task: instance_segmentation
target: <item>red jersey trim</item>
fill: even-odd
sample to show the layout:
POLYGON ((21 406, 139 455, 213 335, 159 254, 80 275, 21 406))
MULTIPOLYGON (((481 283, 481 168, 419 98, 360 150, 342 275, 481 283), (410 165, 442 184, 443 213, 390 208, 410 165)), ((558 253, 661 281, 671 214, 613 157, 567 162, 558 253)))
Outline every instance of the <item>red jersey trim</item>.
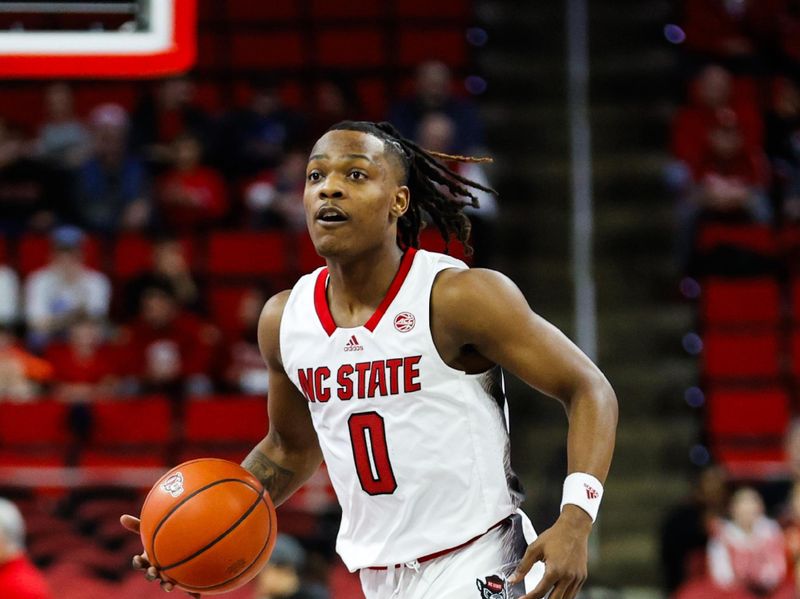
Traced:
MULTIPOLYGON (((417 250, 409 247, 404 254, 397 272, 385 296, 373 314, 363 326, 372 333, 376 327, 401 288, 410 270, 417 250)), ((330 336, 336 331, 337 327, 329 309, 326 292, 329 273, 327 268, 323 268, 318 275, 315 285, 314 294, 314 305, 321 324, 326 333, 330 336)))

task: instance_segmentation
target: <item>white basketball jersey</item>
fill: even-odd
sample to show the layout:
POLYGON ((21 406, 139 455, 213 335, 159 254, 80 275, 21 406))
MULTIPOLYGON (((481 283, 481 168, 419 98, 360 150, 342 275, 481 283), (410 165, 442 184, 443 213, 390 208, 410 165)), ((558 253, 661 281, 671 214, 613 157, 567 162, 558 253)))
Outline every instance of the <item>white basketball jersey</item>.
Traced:
POLYGON ((364 326, 340 329, 333 321, 326 298, 327 269, 323 268, 301 278, 293 289, 283 312, 280 334, 281 354, 286 373, 306 398, 332 483, 343 511, 336 549, 349 569, 400 564, 466 543, 513 513, 521 500, 518 483, 509 466, 509 446, 500 368, 472 376, 450 367, 442 360, 432 340, 429 317, 431 289, 437 273, 447 268, 467 268, 463 262, 441 254, 411 249, 406 252, 385 299, 364 326))

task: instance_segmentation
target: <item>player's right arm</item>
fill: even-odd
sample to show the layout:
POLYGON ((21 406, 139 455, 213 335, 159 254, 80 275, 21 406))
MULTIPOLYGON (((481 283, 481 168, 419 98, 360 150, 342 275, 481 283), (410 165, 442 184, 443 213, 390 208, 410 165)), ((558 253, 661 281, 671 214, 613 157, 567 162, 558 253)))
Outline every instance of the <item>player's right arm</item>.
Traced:
POLYGON ((260 480, 276 505, 281 504, 309 478, 314 474, 323 459, 306 400, 286 374, 281 360, 280 343, 280 325, 284 309, 290 292, 285 291, 273 296, 266 304, 259 319, 258 336, 260 350, 269 372, 269 430, 267 435, 250 453, 241 464, 260 480))

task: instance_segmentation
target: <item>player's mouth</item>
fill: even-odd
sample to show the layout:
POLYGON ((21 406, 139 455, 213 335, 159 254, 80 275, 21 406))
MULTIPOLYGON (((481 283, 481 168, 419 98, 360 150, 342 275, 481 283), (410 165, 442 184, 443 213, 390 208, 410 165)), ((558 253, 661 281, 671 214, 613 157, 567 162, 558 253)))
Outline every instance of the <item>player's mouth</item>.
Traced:
POLYGON ((345 212, 336 206, 327 205, 320 208, 315 215, 315 220, 322 225, 328 227, 340 225, 348 221, 349 218, 345 212))

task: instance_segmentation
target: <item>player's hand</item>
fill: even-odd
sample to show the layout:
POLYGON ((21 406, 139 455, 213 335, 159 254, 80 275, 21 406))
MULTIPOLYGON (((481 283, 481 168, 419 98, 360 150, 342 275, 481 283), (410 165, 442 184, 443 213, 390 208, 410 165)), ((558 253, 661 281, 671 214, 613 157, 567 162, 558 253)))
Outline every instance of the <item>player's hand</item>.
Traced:
POLYGON ((542 560, 545 564, 545 573, 538 586, 520 599, 542 599, 552 589, 549 599, 574 599, 586 580, 588 573, 587 565, 588 559, 588 540, 591 530, 592 520, 581 508, 567 504, 554 525, 542 533, 527 549, 515 572, 508 578, 511 585, 520 582, 535 563, 542 560))
MULTIPOLYGON (((147 554, 143 550, 142 554, 134 556, 132 560, 132 567, 137 570, 142 570, 145 574, 145 578, 149 581, 158 580, 163 590, 170 593, 175 587, 173 583, 162 576, 160 572, 150 564, 147 554)), ((133 516, 125 514, 119 519, 122 526, 133 533, 139 535, 140 529, 140 519, 133 516)), ((199 599, 201 595, 194 593, 187 593, 191 596, 199 599)))

